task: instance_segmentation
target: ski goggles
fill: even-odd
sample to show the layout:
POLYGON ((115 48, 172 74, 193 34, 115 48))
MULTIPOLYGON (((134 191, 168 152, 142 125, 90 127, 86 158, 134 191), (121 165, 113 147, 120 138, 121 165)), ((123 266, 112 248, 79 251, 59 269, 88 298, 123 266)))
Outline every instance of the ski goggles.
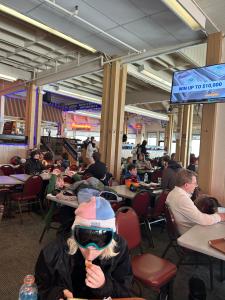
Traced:
POLYGON ((74 231, 74 237, 78 245, 82 248, 87 248, 91 246, 95 247, 97 250, 101 250, 107 247, 111 242, 113 238, 114 233, 112 229, 110 228, 109 228, 87 227, 78 225, 76 225, 74 231))

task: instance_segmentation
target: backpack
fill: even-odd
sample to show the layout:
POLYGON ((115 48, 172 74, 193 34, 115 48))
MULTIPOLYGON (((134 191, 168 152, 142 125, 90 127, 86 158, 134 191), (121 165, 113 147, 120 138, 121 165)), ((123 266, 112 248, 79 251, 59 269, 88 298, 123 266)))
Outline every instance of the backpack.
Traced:
POLYGON ((100 196, 107 200, 111 203, 115 202, 119 202, 123 200, 121 196, 120 198, 114 191, 104 190, 105 191, 101 191, 99 195, 100 196))

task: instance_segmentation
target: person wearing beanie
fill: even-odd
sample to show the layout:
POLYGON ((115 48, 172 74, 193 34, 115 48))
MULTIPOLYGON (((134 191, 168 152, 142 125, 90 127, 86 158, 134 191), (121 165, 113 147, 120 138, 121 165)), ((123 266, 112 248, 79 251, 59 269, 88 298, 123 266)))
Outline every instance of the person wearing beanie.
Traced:
POLYGON ((132 273, 128 248, 124 239, 116 234, 115 215, 109 202, 101 197, 93 197, 87 202, 81 203, 75 212, 75 219, 71 229, 71 237, 59 238, 41 251, 35 269, 35 275, 40 300, 58 300, 70 298, 101 299, 105 297, 122 298, 131 296, 132 273))

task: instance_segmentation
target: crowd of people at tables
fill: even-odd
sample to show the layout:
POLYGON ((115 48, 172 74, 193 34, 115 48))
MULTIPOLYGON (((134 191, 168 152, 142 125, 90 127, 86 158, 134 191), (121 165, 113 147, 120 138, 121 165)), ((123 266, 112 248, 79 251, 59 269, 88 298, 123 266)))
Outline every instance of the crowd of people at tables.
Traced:
MULTIPOLYGON (((45 299, 51 300, 71 298, 75 296, 81 298, 102 298, 106 296, 119 297, 130 297, 132 293, 132 272, 127 245, 123 238, 116 234, 115 215, 113 210, 108 201, 100 196, 94 196, 80 204, 70 225, 71 229, 59 237, 42 250, 36 263, 35 274, 38 287, 40 300, 45 299)), ((145 142, 139 154, 137 149, 135 154, 133 154, 133 158, 129 157, 122 165, 122 173, 125 178, 134 178, 139 181, 137 169, 145 170, 160 169, 162 178, 162 189, 169 192, 166 203, 174 215, 180 235, 196 224, 211 225, 225 220, 225 214, 216 212, 220 205, 217 199, 203 194, 194 201, 192 196, 197 187, 197 165, 198 159, 192 155, 187 169, 182 168, 181 164, 175 160, 174 154, 153 160, 149 160, 145 151, 145 142)), ((64 184, 61 175, 61 171, 72 177, 77 174, 71 168, 67 153, 63 153, 62 158, 54 162, 52 154, 48 152, 43 155, 39 150, 35 149, 30 154, 30 158, 23 162, 26 174, 39 174, 44 171, 50 171, 57 180, 54 184, 54 188, 62 188, 64 184)), ((82 175, 89 174, 99 180, 103 185, 107 185, 107 167, 100 159, 100 155, 93 144, 92 138, 86 148, 88 153, 85 157, 89 160, 89 165, 84 163, 80 166, 76 163, 76 171, 82 171, 82 175)))

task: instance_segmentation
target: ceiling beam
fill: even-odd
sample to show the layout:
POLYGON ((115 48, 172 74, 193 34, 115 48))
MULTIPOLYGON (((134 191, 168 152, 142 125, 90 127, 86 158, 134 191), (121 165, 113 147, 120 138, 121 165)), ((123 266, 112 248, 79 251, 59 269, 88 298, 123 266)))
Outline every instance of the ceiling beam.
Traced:
POLYGON ((165 91, 159 89, 151 88, 150 90, 140 91, 138 92, 126 93, 126 105, 135 104, 153 103, 165 101, 169 101, 170 97, 170 94, 165 91))
POLYGON ((5 75, 12 76, 12 75, 17 78, 19 79, 28 81, 31 80, 32 74, 31 72, 27 72, 25 71, 12 66, 7 65, 2 63, 0 63, 0 73, 5 75))
POLYGON ((35 80, 35 85, 40 86, 51 83, 67 79, 69 78, 81 76, 90 73, 94 73, 102 70, 103 68, 103 58, 102 56, 96 57, 91 56, 93 57, 88 56, 90 57, 85 57, 80 59, 79 64, 76 62, 64 64, 46 71, 41 72, 37 74, 37 76, 35 80))

